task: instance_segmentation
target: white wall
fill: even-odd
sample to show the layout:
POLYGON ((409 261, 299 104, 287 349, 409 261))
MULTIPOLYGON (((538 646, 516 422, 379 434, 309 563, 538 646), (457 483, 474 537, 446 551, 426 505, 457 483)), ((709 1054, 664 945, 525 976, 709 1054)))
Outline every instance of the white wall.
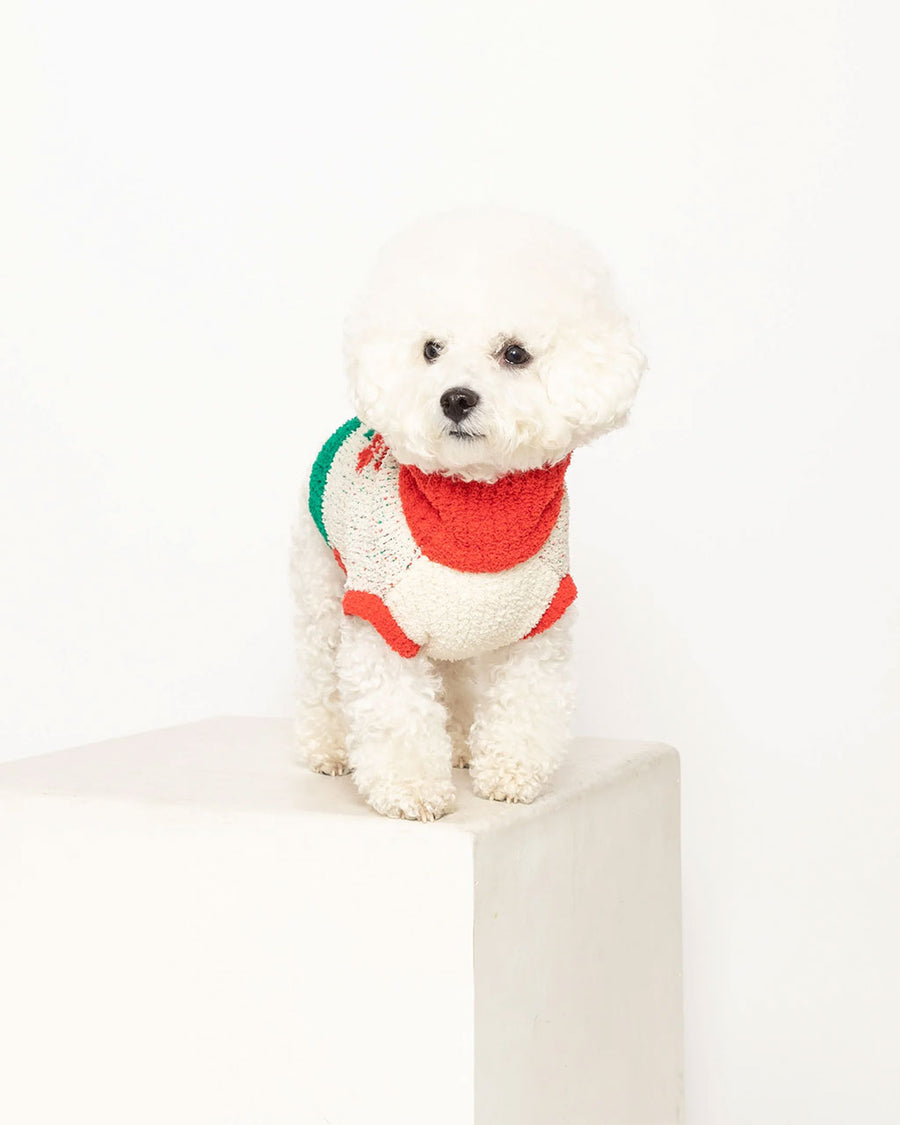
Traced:
POLYGON ((673 741, 683 753, 689 1119, 695 1125, 877 1125, 900 1120, 896 1067, 900 1032, 900 834, 897 827, 900 597, 894 433, 898 409, 896 58, 887 5, 764 0, 754 5, 643 2, 298 4, 12 0, 0 30, 0 457, 1 757, 13 757, 215 712, 288 713, 292 666, 284 560, 295 492, 307 460, 350 409, 341 384, 339 336, 345 304, 376 245, 411 214, 488 198, 546 211, 585 229, 605 246, 640 322, 652 364, 630 427, 573 460, 574 572, 580 587, 581 731, 673 741))

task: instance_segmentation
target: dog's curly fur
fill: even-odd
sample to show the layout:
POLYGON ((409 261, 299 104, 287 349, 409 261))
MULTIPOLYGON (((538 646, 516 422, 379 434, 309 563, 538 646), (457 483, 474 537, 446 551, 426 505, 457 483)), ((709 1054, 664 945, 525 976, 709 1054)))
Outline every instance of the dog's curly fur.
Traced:
MULTIPOLYGON (((645 364, 628 323, 615 302, 607 270, 593 248, 578 235, 549 221, 496 208, 451 212, 417 224, 388 242, 346 325, 346 362, 358 414, 364 425, 378 431, 399 462, 465 479, 491 482, 508 473, 559 463, 574 449, 625 422, 645 364), (438 406, 443 391, 460 385, 477 391, 479 403, 462 424, 454 425, 438 406), (510 342, 526 348, 531 360, 512 367, 503 355, 510 342), (422 351, 426 341, 436 341, 440 353, 429 362, 422 351)), ((452 809, 454 798, 451 765, 469 766, 474 792, 489 799, 530 802, 539 794, 563 756, 573 693, 569 667, 569 613, 543 633, 481 656, 452 662, 400 657, 366 621, 342 615, 343 575, 304 507, 295 526, 292 566, 300 679, 297 732, 302 758, 312 770, 336 775, 351 769, 360 792, 375 810, 389 816, 433 821, 452 809)))

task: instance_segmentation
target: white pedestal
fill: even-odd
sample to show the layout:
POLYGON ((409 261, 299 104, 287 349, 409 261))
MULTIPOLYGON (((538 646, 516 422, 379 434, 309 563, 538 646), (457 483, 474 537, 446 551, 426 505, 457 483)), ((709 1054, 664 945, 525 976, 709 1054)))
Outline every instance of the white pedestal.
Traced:
POLYGON ((0 1120, 15 1125, 384 1125, 420 1120, 432 1125, 669 1125, 682 1121, 678 759, 673 750, 652 744, 580 741, 547 796, 529 808, 474 799, 465 771, 456 771, 459 809, 435 825, 382 820, 360 801, 350 780, 311 775, 292 764, 291 725, 283 719, 220 718, 0 766, 0 1120))

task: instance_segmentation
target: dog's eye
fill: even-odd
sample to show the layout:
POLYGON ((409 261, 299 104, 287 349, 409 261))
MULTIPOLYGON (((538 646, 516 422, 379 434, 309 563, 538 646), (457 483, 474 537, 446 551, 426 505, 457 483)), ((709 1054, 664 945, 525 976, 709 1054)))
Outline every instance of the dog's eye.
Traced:
POLYGON ((423 350, 423 354, 427 362, 432 363, 437 359, 444 349, 444 345, 437 341, 433 340, 428 340, 425 344, 423 350))
POLYGON ((505 363, 514 366, 522 366, 531 361, 532 357, 530 353, 521 345, 517 343, 510 343, 504 349, 502 353, 502 358, 505 363))

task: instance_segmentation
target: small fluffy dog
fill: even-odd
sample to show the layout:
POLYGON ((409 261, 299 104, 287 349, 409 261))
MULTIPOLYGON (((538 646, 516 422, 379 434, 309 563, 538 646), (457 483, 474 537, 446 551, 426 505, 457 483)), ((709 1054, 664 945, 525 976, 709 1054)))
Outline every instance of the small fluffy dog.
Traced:
POLYGON ((301 755, 311 769, 332 775, 352 771, 360 793, 377 812, 390 816, 432 821, 453 809, 452 766, 468 766, 475 794, 499 801, 532 802, 564 756, 572 698, 568 608, 576 594, 568 566, 568 508, 564 480, 572 451, 626 421, 645 363, 612 293, 608 272, 594 250, 573 232, 541 219, 494 209, 448 213, 416 225, 386 245, 346 327, 346 361, 358 416, 333 433, 314 463, 306 502, 295 526, 292 569, 301 682, 297 731, 301 755))

